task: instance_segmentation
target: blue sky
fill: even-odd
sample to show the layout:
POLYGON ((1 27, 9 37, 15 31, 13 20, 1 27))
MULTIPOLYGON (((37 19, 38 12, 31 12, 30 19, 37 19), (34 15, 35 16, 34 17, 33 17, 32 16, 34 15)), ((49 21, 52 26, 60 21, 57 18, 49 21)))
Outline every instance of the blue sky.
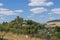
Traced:
POLYGON ((0 23, 2 23, 4 21, 8 21, 8 22, 16 18, 16 16, 19 16, 27 20, 29 20, 27 19, 33 20, 40 23, 44 23, 50 20, 60 19, 60 0, 0 0, 0 23))

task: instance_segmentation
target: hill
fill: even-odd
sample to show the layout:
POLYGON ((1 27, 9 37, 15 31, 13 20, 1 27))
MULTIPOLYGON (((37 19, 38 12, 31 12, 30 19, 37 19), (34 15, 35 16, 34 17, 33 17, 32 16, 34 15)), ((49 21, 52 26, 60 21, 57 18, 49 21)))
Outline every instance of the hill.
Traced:
POLYGON ((52 21, 47 21, 50 22, 60 22, 60 20, 50 20, 52 21))
MULTIPOLYGON (((31 35, 31 37, 34 36, 34 34, 39 34, 39 30, 44 28, 44 25, 43 25, 32 20, 24 20, 24 19, 18 16, 15 19, 10 22, 4 22, 2 24, 0 24, 0 33, 2 34, 0 35, 0 39, 1 37, 4 38, 5 37, 6 38, 7 35, 7 39, 9 37, 11 40, 14 40, 10 38, 10 35, 13 38, 12 36, 14 36, 14 35, 18 34, 17 37, 19 38, 19 37, 22 37, 21 34, 23 35, 23 38, 20 38, 19 40, 22 39, 22 40, 25 40, 25 39, 28 40, 26 38, 25 39, 23 39, 24 38, 24 35, 31 35), (10 33, 12 33, 11 35, 10 33), (5 33, 4 32, 5 32, 5 33), (4 34, 3 34, 4 33, 4 34), (3 34, 3 35, 2 35, 3 34), (20 36, 19 35, 20 35, 20 36)), ((35 38, 32 38, 31 40, 35 40, 35 38)), ((17 38, 16 38, 17 39, 17 38)), ((39 38, 38 38, 39 39, 39 38)), ((15 40, 15 39, 14 39, 15 40)))
POLYGON ((8 23, 9 22, 4 22, 1 24, 0 25, 0 31, 3 31, 16 33, 21 34, 21 33, 24 34, 34 34, 38 33, 39 28, 40 29, 43 29, 44 27, 45 26, 32 20, 25 20, 22 18, 18 16, 15 18, 15 19, 8 23))

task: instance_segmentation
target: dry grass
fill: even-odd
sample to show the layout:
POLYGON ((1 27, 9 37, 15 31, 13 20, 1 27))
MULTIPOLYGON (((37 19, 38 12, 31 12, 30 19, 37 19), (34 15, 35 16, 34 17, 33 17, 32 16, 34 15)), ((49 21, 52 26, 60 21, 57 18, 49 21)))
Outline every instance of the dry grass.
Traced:
POLYGON ((32 37, 30 37, 26 38, 26 35, 19 34, 21 35, 14 34, 10 32, 8 33, 4 36, 5 39, 12 40, 45 40, 43 39, 32 37))

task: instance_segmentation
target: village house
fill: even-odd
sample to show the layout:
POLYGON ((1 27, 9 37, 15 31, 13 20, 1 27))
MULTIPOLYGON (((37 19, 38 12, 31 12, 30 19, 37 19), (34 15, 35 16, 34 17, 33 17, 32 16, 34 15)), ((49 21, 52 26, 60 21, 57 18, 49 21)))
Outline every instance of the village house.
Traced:
POLYGON ((22 26, 27 26, 27 22, 24 20, 22 24, 22 26))
POLYGON ((22 27, 34 27, 34 24, 31 25, 27 24, 26 20, 23 20, 22 25, 22 27))

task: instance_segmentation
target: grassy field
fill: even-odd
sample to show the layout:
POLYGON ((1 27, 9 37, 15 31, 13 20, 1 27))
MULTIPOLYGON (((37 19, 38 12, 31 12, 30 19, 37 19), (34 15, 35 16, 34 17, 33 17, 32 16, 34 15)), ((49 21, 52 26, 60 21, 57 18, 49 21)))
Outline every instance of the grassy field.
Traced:
MULTIPOLYGON (((44 39, 33 37, 26 37, 26 35, 20 34, 21 35, 14 34, 10 32, 8 33, 4 36, 4 39, 13 40, 46 40, 44 39)), ((1 33, 0 32, 0 34, 1 34, 1 33)))

